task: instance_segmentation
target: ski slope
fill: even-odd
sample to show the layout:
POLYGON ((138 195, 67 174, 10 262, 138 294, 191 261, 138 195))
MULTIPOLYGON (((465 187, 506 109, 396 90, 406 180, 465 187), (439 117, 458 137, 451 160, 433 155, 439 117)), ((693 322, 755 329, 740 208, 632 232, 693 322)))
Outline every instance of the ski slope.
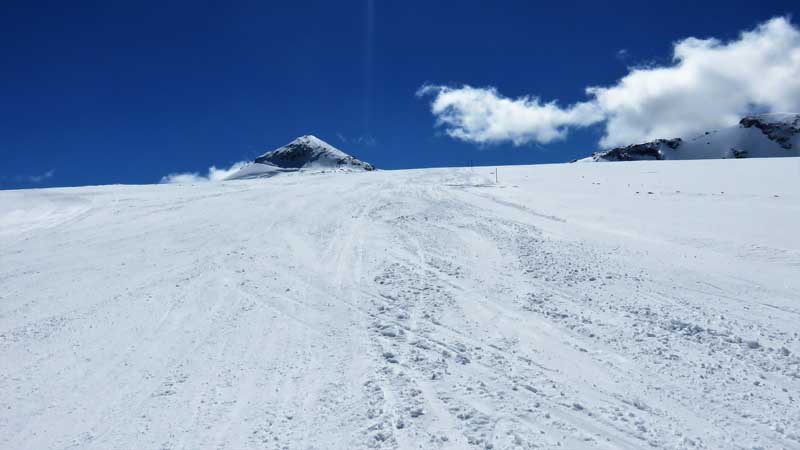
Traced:
POLYGON ((0 448, 5 449, 702 449, 799 449, 800 440, 800 158, 501 166, 497 185, 493 168, 280 175, 269 179, 179 185, 109 186, 0 192, 0 448))

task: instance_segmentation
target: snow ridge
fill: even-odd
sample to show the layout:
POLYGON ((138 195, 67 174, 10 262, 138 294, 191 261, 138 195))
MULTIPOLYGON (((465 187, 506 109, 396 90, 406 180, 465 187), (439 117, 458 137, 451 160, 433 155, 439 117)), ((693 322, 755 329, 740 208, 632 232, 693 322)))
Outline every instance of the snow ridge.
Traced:
POLYGON ((584 162, 626 161, 643 160, 670 160, 785 157, 800 156, 800 113, 771 113, 746 116, 740 120, 738 126, 709 131, 690 138, 660 139, 644 143, 631 145, 598 152, 579 161, 584 162))
POLYGON ((743 118, 740 122, 740 127, 744 128, 757 127, 769 139, 777 143, 784 149, 792 149, 792 140, 796 135, 800 134, 800 114, 773 113, 756 116, 750 116, 743 118))

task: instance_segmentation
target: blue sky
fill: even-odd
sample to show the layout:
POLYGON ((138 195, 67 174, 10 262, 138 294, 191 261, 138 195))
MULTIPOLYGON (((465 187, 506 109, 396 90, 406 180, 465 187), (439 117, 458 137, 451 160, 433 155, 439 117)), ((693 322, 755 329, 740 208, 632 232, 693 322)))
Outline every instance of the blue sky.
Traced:
POLYGON ((612 86, 635 67, 670 66, 674 43, 689 37, 731 40, 776 16, 792 17, 798 5, 790 1, 688 2, 513 2, 345 1, 242 2, 5 2, 0 17, 0 162, 0 189, 118 183, 153 183, 170 172, 201 172, 251 158, 304 134, 315 134, 351 154, 386 169, 484 164, 521 164, 563 162, 591 153, 606 133, 603 122, 584 124, 551 141, 537 134, 515 143, 503 137, 482 143, 479 138, 457 139, 448 135, 455 125, 437 127, 431 104, 438 94, 416 95, 421 86, 494 88, 501 99, 534 96, 566 106, 587 100, 587 86, 612 86))

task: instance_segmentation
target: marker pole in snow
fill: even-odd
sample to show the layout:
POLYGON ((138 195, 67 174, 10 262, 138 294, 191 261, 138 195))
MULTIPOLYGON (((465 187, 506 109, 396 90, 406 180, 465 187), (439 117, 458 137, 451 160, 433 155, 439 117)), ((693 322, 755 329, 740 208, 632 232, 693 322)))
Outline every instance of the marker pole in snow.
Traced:
POLYGON ((498 172, 496 167, 495 171, 496 179, 496 184, 498 184, 498 172))

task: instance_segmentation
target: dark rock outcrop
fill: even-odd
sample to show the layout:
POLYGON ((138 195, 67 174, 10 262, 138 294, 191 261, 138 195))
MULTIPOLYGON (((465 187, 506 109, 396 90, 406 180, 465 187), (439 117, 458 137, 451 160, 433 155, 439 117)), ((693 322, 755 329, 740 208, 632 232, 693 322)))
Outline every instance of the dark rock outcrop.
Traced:
POLYGON ((792 145, 791 141, 794 136, 800 133, 800 114, 796 114, 793 118, 780 116, 782 120, 769 120, 773 115, 748 116, 743 118, 739 123, 741 127, 745 128, 756 127, 770 139, 786 149, 791 149, 792 145))
POLYGON ((614 148, 610 150, 596 153, 592 156, 595 160, 620 161, 627 161, 646 160, 651 159, 656 160, 660 160, 664 159, 663 151, 664 147, 674 150, 678 148, 682 143, 682 139, 678 138, 676 139, 660 139, 645 143, 614 148))

